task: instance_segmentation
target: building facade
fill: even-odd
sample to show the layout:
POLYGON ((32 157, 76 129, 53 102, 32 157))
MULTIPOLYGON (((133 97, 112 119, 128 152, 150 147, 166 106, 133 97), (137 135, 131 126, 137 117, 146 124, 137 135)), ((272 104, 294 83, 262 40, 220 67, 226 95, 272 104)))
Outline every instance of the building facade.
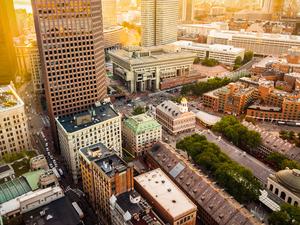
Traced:
POLYGON ((238 48, 243 48, 247 50, 250 50, 259 55, 277 55, 287 54, 289 49, 294 46, 300 47, 300 37, 293 35, 274 34, 264 33, 259 33, 239 31, 214 30, 213 30, 208 34, 207 41, 208 44, 220 44, 231 45, 238 48))
POLYGON ((142 38, 141 42, 142 46, 147 47, 162 45, 171 43, 177 41, 177 25, 179 4, 178 0, 141 0, 141 18, 142 34, 142 38))
POLYGON ((117 24, 117 1, 115 0, 102 0, 102 7, 103 27, 105 28, 109 27, 114 26, 117 24))
POLYGON ((89 200, 97 214, 98 218, 103 224, 110 225, 111 221, 110 199, 114 194, 114 196, 134 190, 133 189, 133 168, 131 165, 127 165, 122 159, 113 152, 105 147, 103 144, 97 144, 80 149, 80 158, 83 186, 85 193, 87 193, 89 200))
POLYGON ((269 191, 276 195, 280 198, 285 202, 295 206, 299 206, 300 200, 300 171, 296 169, 291 169, 287 168, 287 169, 279 171, 275 174, 270 175, 268 179, 267 187, 269 191))
POLYGON ((185 225, 196 225, 196 218, 197 208, 194 204, 173 182, 160 168, 158 168, 135 177, 135 187, 147 201, 151 202, 159 215, 163 220, 167 223, 171 225, 176 225, 180 224, 185 225))
POLYGON ((179 20, 182 22, 191 23, 193 21, 194 17, 194 0, 180 0, 179 3, 179 20))
POLYGON ((206 44, 202 44, 189 41, 178 41, 172 44, 174 45, 185 51, 196 53, 199 58, 202 59, 209 58, 214 59, 225 65, 233 66, 237 57, 241 57, 242 61, 244 58, 245 49, 240 48, 236 48, 232 46, 216 44, 210 45, 206 44))
POLYGON ((231 83, 226 86, 221 88, 204 94, 203 97, 203 105, 212 109, 217 112, 221 112, 235 115, 239 115, 243 113, 252 102, 258 98, 258 90, 254 87, 249 87, 246 85, 239 83, 231 83))
POLYGON ((114 149, 119 156, 122 156, 121 131, 121 117, 109 103, 104 103, 101 105, 96 105, 88 111, 73 116, 56 118, 59 141, 59 144, 61 149, 62 155, 72 175, 74 182, 76 183, 81 174, 80 173, 80 168, 78 154, 80 148, 101 142, 110 149, 114 149))
POLYGON ((14 51, 13 37, 18 35, 17 28, 16 17, 14 8, 12 0, 1 0, 0 3, 1 7, 0 8, 0 38, 1 36, 0 43, 0 84, 9 84, 10 82, 15 80, 17 73, 17 62, 15 50, 14 51))
POLYGON ((30 144, 30 140, 27 121, 27 118, 25 114, 25 108, 24 103, 17 94, 14 89, 10 86, 0 86, 0 140, 1 138, 0 145, 0 159, 4 154, 11 153, 15 153, 24 150, 29 150, 31 145, 30 144))
POLYGON ((113 65, 113 73, 119 77, 120 77, 125 86, 131 93, 136 92, 142 92, 148 90, 154 91, 160 89, 164 82, 174 79, 179 79, 183 77, 189 77, 193 62, 196 55, 195 53, 177 51, 173 46, 159 46, 161 47, 146 48, 134 47, 130 47, 112 51, 109 52, 113 65))
POLYGON ((96 101, 101 101, 105 98, 106 94, 105 67, 104 63, 102 13, 101 0, 94 0, 82 1, 73 0, 66 2, 63 0, 51 0, 46 2, 41 0, 33 0, 32 4, 36 34, 41 60, 42 72, 45 76, 45 93, 52 130, 56 131, 55 122, 55 117, 71 115, 89 109, 96 101))
POLYGON ((154 144, 162 139, 162 126, 153 118, 146 114, 141 114, 139 115, 133 116, 125 119, 122 124, 122 132, 123 144, 126 149, 136 156, 144 155, 144 152, 154 144))
POLYGON ((193 131, 195 129, 196 121, 196 117, 194 113, 188 111, 187 101, 184 97, 179 105, 169 100, 162 103, 156 107, 156 119, 162 126, 167 132, 173 135, 177 135, 177 134, 189 131, 193 131))

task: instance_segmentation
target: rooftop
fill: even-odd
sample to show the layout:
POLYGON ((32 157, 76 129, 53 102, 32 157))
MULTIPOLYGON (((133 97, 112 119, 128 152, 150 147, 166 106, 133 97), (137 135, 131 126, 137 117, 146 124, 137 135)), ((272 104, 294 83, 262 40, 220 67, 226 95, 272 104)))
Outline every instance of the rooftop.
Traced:
POLYGON ((139 115, 133 116, 124 120, 124 125, 134 132, 136 134, 140 134, 146 132, 150 130, 159 129, 161 129, 161 125, 153 118, 150 116, 146 114, 141 114, 139 115))
POLYGON ((292 192, 293 192, 299 196, 300 196, 300 170, 296 169, 291 169, 287 168, 287 169, 279 171, 275 174, 275 177, 277 181, 288 189, 292 192))
POLYGON ((125 214, 122 216, 127 217, 127 218, 132 224, 133 225, 147 225, 150 223, 157 222, 153 225, 161 225, 163 224, 157 216, 152 212, 151 207, 147 202, 145 199, 141 198, 140 194, 135 191, 129 191, 131 192, 126 192, 116 197, 116 202, 125 214), (128 212, 130 214, 126 215, 128 212))
POLYGON ((210 126, 213 126, 214 125, 222 119, 218 116, 213 115, 203 111, 198 110, 194 113, 196 114, 196 118, 197 118, 203 122, 204 123, 210 126))
MULTIPOLYGON (((115 50, 109 52, 110 55, 120 59, 132 65, 138 65, 157 62, 173 60, 188 58, 192 58, 196 57, 196 53, 187 52, 183 51, 179 51, 175 48, 171 46, 157 46, 153 47, 129 47, 121 49, 115 50)), ((191 62, 192 63, 193 59, 191 62)))
POLYGON ((136 182, 160 205, 174 218, 176 218, 186 213, 190 213, 196 210, 196 206, 193 203, 173 182, 160 168, 153 170, 138 176, 134 178, 135 182, 136 182))
POLYGON ((96 160, 102 157, 105 157, 112 154, 112 150, 111 152, 105 145, 101 143, 98 143, 96 144, 81 148, 79 151, 81 156, 83 156, 84 157, 86 161, 91 162, 96 160))
POLYGON ((103 171, 107 176, 112 177, 114 176, 116 172, 120 172, 119 173, 123 172, 127 170, 127 165, 125 161, 115 154, 112 154, 108 155, 92 162, 103 171))
POLYGON ((251 123, 244 120, 242 123, 245 126, 250 130, 256 131, 256 132, 260 133, 261 137, 262 137, 263 145, 271 149, 272 149, 272 151, 280 152, 283 154, 290 151, 294 146, 295 145, 291 144, 286 140, 281 139, 281 138, 274 135, 272 133, 265 130, 251 123))
POLYGON ((82 113, 80 113, 74 116, 70 116, 57 118, 57 122, 64 128, 66 132, 70 133, 78 131, 85 128, 102 122, 119 116, 118 112, 116 111, 110 103, 106 103, 101 105, 97 104, 89 110, 82 113))
POLYGON ((279 107, 272 106, 256 105, 255 104, 250 106, 249 105, 248 109, 257 110, 272 112, 281 112, 281 108, 279 107))
POLYGON ((178 47, 194 50, 206 51, 219 52, 226 52, 231 53, 238 54, 245 51, 245 49, 241 48, 237 48, 233 46, 228 45, 216 44, 206 44, 198 43, 190 41, 177 41, 173 43, 170 45, 174 45, 178 47))
POLYGON ((50 203, 46 205, 30 211, 24 214, 23 215, 24 220, 26 225, 37 225, 35 224, 42 225, 77 225, 81 224, 79 216, 73 207, 70 201, 65 197, 64 197, 50 203))
POLYGON ((228 39, 232 40, 235 37, 241 37, 253 39, 259 39, 272 40, 286 42, 296 42, 300 44, 300 36, 292 35, 277 34, 269 33, 260 33, 252 32, 225 30, 212 30, 211 32, 210 30, 209 36, 218 37, 224 39, 228 39))
POLYGON ((20 98, 14 90, 10 85, 6 86, 0 86, 0 111, 15 108, 13 107, 24 105, 23 101, 20 98))
POLYGON ((192 199, 196 202, 198 206, 213 218, 214 218, 219 225, 231 224, 238 225, 257 225, 261 223, 256 220, 252 214, 229 195, 227 193, 220 189, 199 170, 194 168, 188 163, 185 162, 184 158, 179 155, 172 147, 164 143, 161 142, 154 146, 148 153, 170 177, 172 177, 175 181, 189 196, 192 199))

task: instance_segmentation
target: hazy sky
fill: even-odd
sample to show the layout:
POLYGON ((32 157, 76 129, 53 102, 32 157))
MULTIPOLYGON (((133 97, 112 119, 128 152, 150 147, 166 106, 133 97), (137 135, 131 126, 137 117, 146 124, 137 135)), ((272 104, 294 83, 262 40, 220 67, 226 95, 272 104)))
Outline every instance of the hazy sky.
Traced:
POLYGON ((15 9, 25 8, 25 9, 29 12, 33 11, 31 9, 31 0, 12 0, 14 1, 14 5, 15 9))

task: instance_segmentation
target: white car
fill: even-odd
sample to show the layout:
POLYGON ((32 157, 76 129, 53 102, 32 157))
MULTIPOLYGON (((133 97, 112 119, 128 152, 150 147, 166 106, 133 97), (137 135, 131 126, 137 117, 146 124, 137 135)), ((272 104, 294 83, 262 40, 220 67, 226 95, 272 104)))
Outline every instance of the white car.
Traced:
POLYGON ((52 154, 48 151, 47 154, 49 156, 52 154))
POLYGON ((53 160, 55 158, 51 155, 50 154, 50 159, 53 160))
POLYGON ((53 167, 53 164, 50 163, 49 166, 52 170, 53 167))

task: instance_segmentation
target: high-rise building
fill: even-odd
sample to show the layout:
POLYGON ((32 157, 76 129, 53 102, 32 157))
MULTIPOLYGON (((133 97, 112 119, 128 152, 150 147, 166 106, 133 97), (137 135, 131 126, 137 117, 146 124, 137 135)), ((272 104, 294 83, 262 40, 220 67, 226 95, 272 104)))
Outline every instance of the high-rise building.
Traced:
POLYGON ((15 153, 24 150, 29 150, 30 146, 28 131, 27 119, 25 113, 25 108, 24 103, 19 97, 11 86, 0 86, 0 137, 1 141, 0 144, 0 159, 4 154, 11 153, 15 153))
POLYGON ((122 158, 121 129, 121 117, 110 104, 104 104, 100 105, 96 104, 92 109, 73 116, 63 117, 56 119, 57 123, 57 131, 59 139, 59 143, 62 155, 73 177, 74 182, 76 183, 81 174, 80 173, 78 154, 80 148, 101 142, 107 147, 116 151, 116 153, 122 158))
POLYGON ((90 108, 95 102, 103 100, 106 95, 104 55, 103 46, 102 11, 101 0, 71 0, 67 1, 61 0, 33 0, 32 5, 38 45, 41 58, 42 71, 45 76, 45 92, 51 125, 53 130, 55 130, 55 117, 60 116, 72 115, 90 108))
POLYGON ((117 155, 111 151, 99 142, 98 144, 93 145, 80 149, 79 158, 81 168, 83 188, 98 217, 102 224, 108 225, 111 224, 111 220, 110 199, 113 195, 116 196, 133 190, 133 166, 125 162, 117 155))
POLYGON ((179 4, 178 0, 141 0, 141 13, 142 35, 142 46, 148 47, 152 46, 168 44, 177 41, 177 30, 178 10, 178 4, 179 4))
POLYGON ((13 0, 0 0, 0 79, 0 84, 9 84, 10 82, 15 80, 17 73, 17 63, 15 51, 13 43, 13 37, 17 35, 17 27, 15 13, 13 4, 13 0))
POLYGON ((117 24, 116 1, 117 0, 102 0, 102 7, 103 23, 103 27, 105 28, 113 26, 117 24))
POLYGON ((179 3, 179 13, 180 17, 179 19, 183 22, 191 22, 193 20, 194 14, 193 8, 194 6, 194 0, 180 0, 179 3))

